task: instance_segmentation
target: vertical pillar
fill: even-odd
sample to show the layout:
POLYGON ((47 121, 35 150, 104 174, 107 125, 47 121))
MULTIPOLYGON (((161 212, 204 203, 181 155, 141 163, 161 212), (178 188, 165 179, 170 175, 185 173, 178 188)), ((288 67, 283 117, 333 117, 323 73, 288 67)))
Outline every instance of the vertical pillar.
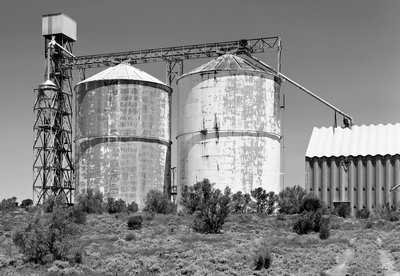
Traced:
POLYGON ((329 170, 326 157, 323 157, 322 160, 322 201, 328 204, 328 196, 329 178, 329 170))
POLYGON ((339 195, 340 201, 348 201, 348 191, 347 193, 348 187, 348 164, 346 159, 345 161, 343 157, 340 158, 339 177, 339 195))
POLYGON ((363 159, 360 155, 358 158, 357 156, 357 173, 358 187, 357 191, 358 195, 358 209, 363 209, 361 208, 366 207, 366 202, 365 198, 366 192, 366 186, 365 169, 363 159))
POLYGON ((313 190, 315 195, 320 199, 321 197, 321 193, 320 189, 321 185, 321 173, 320 169, 319 162, 318 158, 314 158, 313 161, 313 190))
POLYGON ((367 181, 366 194, 366 201, 367 209, 371 211, 374 210, 375 206, 375 201, 373 195, 375 189, 374 185, 375 179, 375 172, 373 164, 372 157, 367 155, 366 160, 367 181))
POLYGON ((339 176, 338 167, 337 163, 336 158, 333 157, 331 160, 331 200, 330 205, 333 211, 333 202, 339 201, 339 184, 338 186, 339 176))
POLYGON ((390 208, 391 206, 392 208, 393 202, 392 192, 390 192, 391 187, 395 186, 394 185, 394 174, 393 165, 394 165, 391 161, 391 157, 390 155, 386 155, 385 158, 385 194, 384 192, 385 197, 384 202, 389 204, 390 208))
MULTIPOLYGON (((400 184, 400 155, 396 155, 395 157, 394 170, 394 184, 395 186, 399 184, 400 184)), ((398 205, 399 203, 400 205, 400 189, 395 189, 397 190, 392 191, 392 198, 394 193, 394 204, 398 205)))
POLYGON ((349 197, 350 205, 351 216, 355 216, 355 212, 358 207, 357 206, 357 173, 356 168, 355 161, 353 157, 351 157, 349 165, 349 182, 348 193, 349 197))
POLYGON ((385 176, 384 169, 381 156, 376 156, 375 159, 376 159, 375 164, 375 179, 376 177, 375 186, 375 208, 379 208, 384 207, 385 204, 383 194, 384 196, 385 191, 384 178, 385 176))

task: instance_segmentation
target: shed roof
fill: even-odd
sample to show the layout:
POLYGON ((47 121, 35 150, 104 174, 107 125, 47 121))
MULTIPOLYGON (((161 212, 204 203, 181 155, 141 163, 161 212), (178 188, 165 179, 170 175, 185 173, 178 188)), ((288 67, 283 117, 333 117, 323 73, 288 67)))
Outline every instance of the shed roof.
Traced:
POLYGON ((314 128, 312 133, 306 153, 306 157, 333 157, 346 156, 391 155, 400 154, 400 123, 395 124, 380 125, 369 125, 353 126, 351 129, 338 127, 339 128, 328 127, 330 128, 314 128))
POLYGON ((122 63, 115 66, 106 69, 78 83, 77 85, 88 82, 96 81, 101 80, 135 80, 151 82, 160 84, 164 85, 166 84, 156 78, 145 72, 139 69, 124 63, 122 63))

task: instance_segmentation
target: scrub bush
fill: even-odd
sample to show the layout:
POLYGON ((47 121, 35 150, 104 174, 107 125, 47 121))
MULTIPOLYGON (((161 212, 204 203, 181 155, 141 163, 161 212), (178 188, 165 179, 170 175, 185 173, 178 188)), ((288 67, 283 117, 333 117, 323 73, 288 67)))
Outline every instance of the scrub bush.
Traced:
POLYGON ((244 194, 240 191, 238 191, 238 192, 232 195, 231 206, 231 212, 236 213, 245 213, 249 211, 250 204, 252 201, 250 194, 244 194))
POLYGON ((69 216, 72 220, 74 223, 79 224, 85 224, 86 222, 86 214, 79 206, 75 205, 73 206, 68 208, 69 212, 69 216))
POLYGON ((295 223, 293 227, 293 231, 298 234, 301 235, 305 234, 309 234, 314 228, 313 214, 310 212, 302 215, 295 223))
POLYGON ((44 263, 47 258, 58 260, 64 260, 73 259, 73 257, 79 250, 79 246, 77 241, 80 234, 80 230, 76 223, 74 223, 73 219, 65 208, 55 208, 51 214, 45 214, 41 215, 37 214, 29 221, 25 228, 16 231, 13 236, 13 242, 26 257, 30 261, 37 263, 44 263))
POLYGON ((302 210, 302 213, 295 223, 292 230, 298 234, 307 234, 312 231, 319 232, 323 221, 323 216, 329 214, 329 211, 325 205, 318 199, 312 195, 307 195, 303 200, 299 209, 302 210))
POLYGON ((300 212, 300 208, 302 201, 303 198, 306 194, 305 190, 300 186, 294 186, 292 187, 286 187, 285 190, 281 191, 279 194, 278 205, 279 211, 280 213, 289 214, 296 214, 300 212))
POLYGON ((25 208, 33 205, 33 200, 31 199, 24 199, 21 203, 20 207, 23 208, 25 208))
POLYGON ((127 223, 128 229, 132 230, 136 230, 141 228, 142 226, 143 219, 141 215, 137 215, 129 217, 127 223))
POLYGON ((193 229, 198 232, 203 233, 219 233, 230 211, 230 189, 226 188, 224 194, 218 189, 212 189, 209 198, 203 203, 198 207, 198 211, 196 211, 193 225, 193 229))
POLYGON ((66 200, 65 195, 61 194, 57 195, 50 195, 43 203, 43 209, 46 213, 50 213, 54 211, 55 209, 60 208, 66 205, 66 200))
POLYGON ((322 203, 316 196, 312 194, 307 194, 303 199, 299 209, 300 213, 305 212, 303 211, 310 212, 310 211, 314 212, 321 208, 322 207, 322 203))
POLYGON ((132 203, 131 201, 131 203, 127 205, 127 212, 130 213, 134 213, 138 212, 139 208, 138 209, 138 205, 137 203, 133 201, 132 203))
POLYGON ((325 240, 329 238, 330 234, 330 230, 328 225, 324 224, 322 224, 320 228, 319 234, 319 238, 322 240, 325 240))
POLYGON ((399 221, 400 217, 400 216, 399 212, 395 206, 391 207, 390 207, 389 203, 387 203, 381 208, 377 208, 375 211, 375 215, 379 218, 383 219, 387 221, 396 222, 394 221, 399 221))
POLYGON ((349 204, 346 202, 340 202, 335 208, 333 212, 333 214, 343 218, 345 218, 349 217, 351 212, 350 208, 350 204, 349 204))
POLYGON ((267 193, 263 188, 259 187, 251 191, 251 195, 256 201, 256 206, 257 213, 264 213, 271 214, 273 213, 275 209, 275 205, 278 200, 278 198, 273 191, 267 193))
POLYGON ((103 205, 103 194, 99 191, 94 192, 92 189, 88 189, 82 193, 79 194, 78 198, 76 203, 82 211, 89 214, 94 213, 102 214, 104 210, 103 205))
POLYGON ((254 266, 254 270, 260 270, 264 268, 267 269, 272 265, 272 262, 273 258, 271 253, 268 249, 264 248, 257 252, 254 258, 253 264, 254 266))
POLYGON ((8 212, 16 210, 17 206, 18 208, 17 198, 15 197, 11 197, 13 198, 3 199, 0 203, 0 211, 4 212, 8 212))
POLYGON ((363 209, 357 210, 356 214, 356 218, 363 219, 368 219, 370 214, 370 211, 366 209, 366 207, 361 208, 363 209))
POLYGON ((208 179, 204 179, 203 181, 197 183, 193 186, 189 186, 185 185, 182 190, 182 194, 181 203, 185 208, 186 212, 193 215, 197 211, 199 211, 200 206, 210 199, 212 189, 212 185, 208 179))
POLYGON ((125 212, 127 208, 126 209, 126 204, 124 200, 120 199, 116 200, 112 197, 108 197, 107 202, 107 211, 109 214, 120 213, 125 212))
POLYGON ((154 190, 150 190, 146 196, 145 205, 144 211, 162 214, 170 214, 175 212, 176 210, 176 205, 172 203, 166 195, 162 192, 154 190))

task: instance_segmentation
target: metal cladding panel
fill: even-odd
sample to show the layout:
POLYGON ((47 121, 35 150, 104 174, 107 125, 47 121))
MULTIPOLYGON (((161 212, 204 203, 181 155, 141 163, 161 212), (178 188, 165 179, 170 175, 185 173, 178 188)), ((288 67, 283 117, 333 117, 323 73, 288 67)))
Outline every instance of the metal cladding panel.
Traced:
POLYGON ((170 156, 171 152, 170 131, 170 111, 171 91, 169 87, 155 83, 144 82, 140 80, 115 80, 101 79, 81 83, 77 85, 76 109, 77 113, 76 126, 76 156, 77 194, 87 188, 99 189, 104 192, 106 197, 110 196, 123 199, 127 202, 135 201, 142 209, 147 192, 151 189, 164 190, 168 192, 170 181, 170 156))
POLYGON ((399 183, 400 155, 391 156, 387 154, 385 157, 379 156, 355 157, 332 157, 312 158, 306 157, 306 175, 307 183, 306 187, 307 191, 315 194, 323 201, 333 208, 333 202, 340 201, 347 201, 351 202, 353 216, 357 212, 355 211, 364 207, 372 211, 382 207, 386 204, 393 206, 400 203, 400 190, 395 190, 390 193, 390 189, 399 183), (330 175, 330 177, 325 177, 325 175, 330 175))
POLYGON ((56 14, 42 15, 42 36, 49 36, 53 35, 62 34, 66 36, 73 41, 76 41, 77 37, 77 26, 76 22, 68 16, 61 13, 56 14))
POLYGON ((250 70, 227 70, 200 72, 188 74, 179 79, 178 88, 178 198, 182 185, 192 185, 206 178, 215 183, 217 188, 223 189, 228 185, 233 192, 240 191, 248 193, 254 188, 262 187, 268 191, 280 192, 280 126, 279 85, 266 74, 250 70))
POLYGON ((352 126, 352 128, 314 128, 310 140, 306 153, 306 157, 311 157, 352 156, 365 156, 369 155, 373 156, 380 155, 382 156, 400 154, 400 124, 393 124, 383 125, 372 125, 352 126))
POLYGON ((153 190, 163 191, 166 171, 167 157, 168 146, 160 144, 136 141, 134 142, 107 142, 105 138, 103 141, 81 150, 78 154, 77 187, 78 193, 84 191, 89 188, 103 192, 104 198, 111 197, 118 199, 122 199, 128 203, 135 201, 141 210, 144 206, 144 202, 148 191, 153 190))

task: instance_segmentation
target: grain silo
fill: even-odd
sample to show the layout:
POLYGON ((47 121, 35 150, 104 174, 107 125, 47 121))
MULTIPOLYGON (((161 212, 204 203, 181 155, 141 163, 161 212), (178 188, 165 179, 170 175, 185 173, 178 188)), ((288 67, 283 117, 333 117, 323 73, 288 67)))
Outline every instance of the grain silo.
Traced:
POLYGON ((261 187, 268 191, 280 192, 280 186, 280 97, 279 93, 280 83, 274 76, 258 69, 240 57, 230 54, 225 54, 205 64, 182 76, 178 81, 178 124, 177 128, 178 166, 178 198, 182 185, 192 185, 206 178, 215 183, 215 187, 222 190, 228 185, 234 192, 241 191, 247 193, 256 188, 261 187))
POLYGON ((126 64, 120 64, 103 71, 77 84, 76 89, 76 180, 76 186, 77 194, 88 188, 102 191, 106 197, 121 198, 128 203, 135 201, 142 209, 147 192, 152 189, 170 192, 170 151, 171 147, 170 134, 170 120, 171 88, 152 76, 138 69, 126 64))
POLYGON ((349 204, 353 215, 359 210, 363 208, 374 211, 388 204, 392 208, 400 203, 400 192, 397 188, 400 183, 400 124, 351 126, 353 128, 314 128, 311 137, 306 154, 306 190, 313 193, 332 209, 336 203, 345 202, 349 204))

